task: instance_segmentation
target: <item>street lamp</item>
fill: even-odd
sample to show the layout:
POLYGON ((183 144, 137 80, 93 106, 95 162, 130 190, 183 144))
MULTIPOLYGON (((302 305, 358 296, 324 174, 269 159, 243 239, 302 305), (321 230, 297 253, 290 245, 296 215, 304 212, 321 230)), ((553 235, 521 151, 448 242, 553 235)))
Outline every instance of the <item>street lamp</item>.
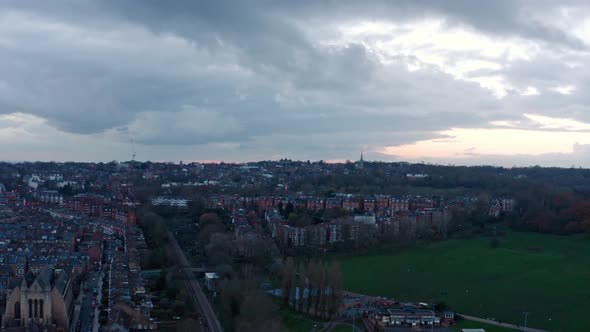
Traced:
POLYGON ((436 315, 435 312, 435 305, 433 301, 432 306, 432 308, 433 316, 431 324, 431 332, 435 331, 434 330, 434 323, 436 315))

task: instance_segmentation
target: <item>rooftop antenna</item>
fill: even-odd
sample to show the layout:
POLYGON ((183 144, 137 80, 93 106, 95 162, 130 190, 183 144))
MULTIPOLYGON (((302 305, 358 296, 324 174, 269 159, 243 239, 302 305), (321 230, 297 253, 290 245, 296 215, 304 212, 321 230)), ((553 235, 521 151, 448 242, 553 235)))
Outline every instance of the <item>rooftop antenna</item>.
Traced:
POLYGON ((133 137, 131 137, 132 151, 132 161, 135 161, 136 155, 135 146, 133 137))

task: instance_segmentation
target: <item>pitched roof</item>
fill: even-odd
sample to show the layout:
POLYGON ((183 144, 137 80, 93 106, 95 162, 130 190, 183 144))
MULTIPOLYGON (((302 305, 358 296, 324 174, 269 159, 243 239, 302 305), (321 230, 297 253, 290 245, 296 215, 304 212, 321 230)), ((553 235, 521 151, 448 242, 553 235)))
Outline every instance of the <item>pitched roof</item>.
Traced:
POLYGON ((54 279, 54 274, 53 272, 50 268, 46 267, 41 270, 37 276, 36 281, 42 289, 51 289, 54 279))
POLYGON ((64 296, 67 286, 69 282, 69 277, 66 272, 62 270, 56 280, 54 286, 59 292, 62 296, 64 296))

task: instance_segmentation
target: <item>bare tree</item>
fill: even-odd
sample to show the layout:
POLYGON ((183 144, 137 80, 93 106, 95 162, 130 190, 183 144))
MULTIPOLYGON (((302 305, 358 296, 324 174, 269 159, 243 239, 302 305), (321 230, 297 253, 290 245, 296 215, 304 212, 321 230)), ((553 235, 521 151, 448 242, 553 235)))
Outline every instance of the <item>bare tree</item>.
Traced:
POLYGON ((283 304, 286 308, 289 306, 291 294, 293 290, 293 286, 295 282, 294 277, 295 279, 295 269, 292 257, 288 257, 284 269, 283 267, 282 280, 282 288, 283 304))

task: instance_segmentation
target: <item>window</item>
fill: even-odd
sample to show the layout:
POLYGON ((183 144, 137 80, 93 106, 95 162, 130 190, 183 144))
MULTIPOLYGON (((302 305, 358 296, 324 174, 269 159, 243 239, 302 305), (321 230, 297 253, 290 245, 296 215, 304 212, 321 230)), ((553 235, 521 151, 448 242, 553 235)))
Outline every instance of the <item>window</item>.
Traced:
POLYGON ((38 316, 38 301, 36 298, 34 301, 34 317, 37 318, 38 316))
POLYGON ((33 300, 29 299, 28 304, 29 304, 28 313, 28 317, 31 318, 32 318, 33 311, 32 306, 32 301, 33 300))
POLYGON ((44 308, 43 306, 44 302, 43 300, 39 300, 39 316, 40 318, 44 318, 44 308))

